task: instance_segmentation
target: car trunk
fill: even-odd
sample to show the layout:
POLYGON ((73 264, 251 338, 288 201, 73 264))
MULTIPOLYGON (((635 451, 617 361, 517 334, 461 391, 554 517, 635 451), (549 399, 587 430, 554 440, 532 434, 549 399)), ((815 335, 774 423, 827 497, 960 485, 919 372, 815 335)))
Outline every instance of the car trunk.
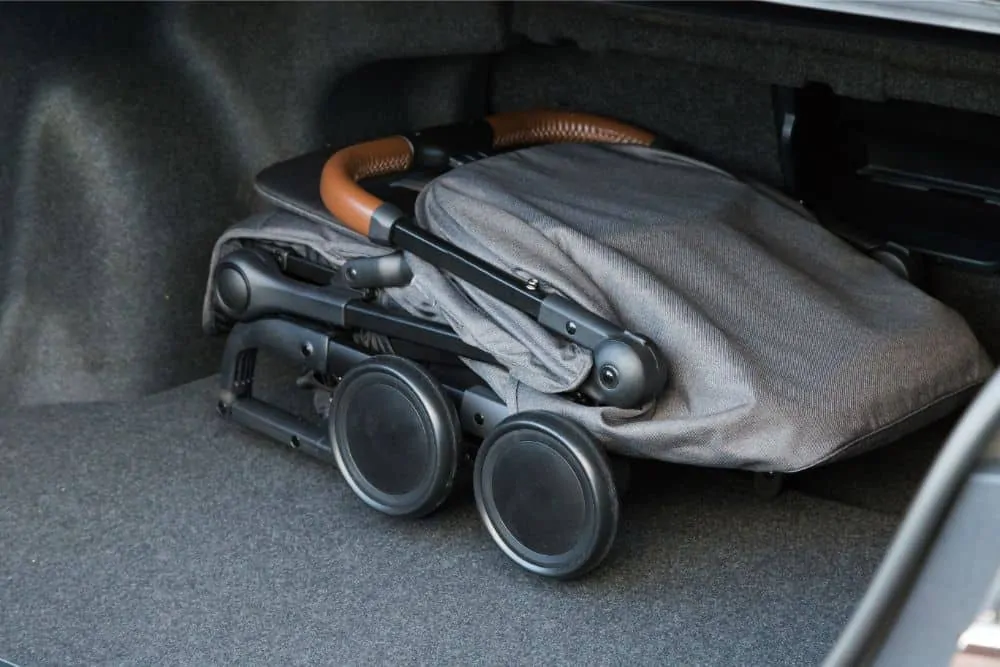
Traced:
MULTIPOLYGON (((777 498, 760 497, 746 473, 637 463, 614 553, 602 570, 576 583, 552 583, 514 569, 488 539, 466 489, 432 518, 414 522, 391 521, 360 504, 333 469, 221 421, 213 410, 222 341, 201 331, 200 310, 212 244, 225 228, 261 206, 253 191, 253 175, 277 161, 312 151, 499 111, 549 106, 609 115, 659 131, 690 153, 746 176, 822 199, 844 217, 865 221, 865 208, 838 206, 836 148, 822 142, 828 105, 899 101, 932 106, 955 127, 988 127, 1000 109, 1000 61, 988 39, 865 22, 865 30, 786 13, 755 17, 749 7, 685 8, 587 4, 294 4, 8 5, 0 9, 0 96, 0 536, 0 656, 27 664, 183 663, 557 662, 707 664, 816 664, 824 658, 859 600, 921 480, 952 425, 954 416, 879 451, 797 475, 777 498), (793 150, 781 140, 782 111, 810 82, 826 102, 801 113, 815 130, 793 150)), ((978 255, 973 262, 928 262, 920 285, 966 317, 991 354, 996 355, 1000 282, 978 255)), ((271 362, 262 371, 265 395, 305 410, 293 370, 271 362)), ((988 249, 992 230, 969 222, 948 239, 988 249)), ((879 189, 850 201, 879 206, 879 189)))

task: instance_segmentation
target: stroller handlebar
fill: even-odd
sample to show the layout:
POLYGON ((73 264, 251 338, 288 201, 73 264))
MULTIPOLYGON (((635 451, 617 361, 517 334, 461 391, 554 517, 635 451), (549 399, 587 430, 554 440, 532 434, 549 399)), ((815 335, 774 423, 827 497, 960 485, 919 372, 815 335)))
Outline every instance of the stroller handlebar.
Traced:
POLYGON ((554 143, 603 143, 651 145, 657 137, 652 133, 629 125, 620 121, 590 114, 549 110, 532 111, 495 114, 485 119, 493 131, 493 148, 499 149, 512 147, 554 143))
POLYGON ((362 179, 407 171, 420 163, 422 156, 433 154, 437 157, 452 150, 474 151, 488 149, 501 149, 551 143, 606 143, 650 146, 657 137, 652 133, 616 120, 589 114, 550 110, 536 110, 495 114, 475 123, 436 128, 422 132, 419 149, 415 148, 414 139, 399 135, 353 145, 336 152, 325 164, 321 177, 320 192, 323 203, 333 216, 358 234, 369 236, 373 215, 384 203, 357 183, 362 179), (444 146, 428 147, 428 136, 432 142, 441 138, 444 146), (487 145, 461 145, 464 139, 473 144, 489 141, 487 145))
POLYGON ((382 200, 363 189, 357 182, 362 179, 406 171, 412 167, 413 155, 410 143, 403 136, 394 136, 349 146, 335 153, 326 163, 322 172, 320 191, 323 202, 332 215, 353 231, 368 237, 372 215, 383 204, 382 200))

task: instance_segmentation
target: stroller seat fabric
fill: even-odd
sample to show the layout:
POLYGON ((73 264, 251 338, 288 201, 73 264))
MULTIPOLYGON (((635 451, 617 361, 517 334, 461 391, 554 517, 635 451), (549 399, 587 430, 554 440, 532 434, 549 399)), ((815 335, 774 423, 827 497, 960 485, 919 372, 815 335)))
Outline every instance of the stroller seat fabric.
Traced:
POLYGON ((510 373, 477 364, 477 369, 514 410, 543 409, 573 417, 613 450, 628 455, 709 466, 792 472, 877 445, 954 407, 948 403, 988 377, 993 366, 962 317, 822 227, 795 202, 711 166, 668 152, 640 146, 553 144, 496 156, 441 175, 423 191, 416 204, 417 221, 431 232, 516 275, 530 278, 628 329, 642 332, 658 345, 668 363, 669 383, 655 402, 636 410, 578 405, 557 395, 575 387, 590 370, 590 354, 547 332, 514 309, 412 257, 413 284, 392 294, 415 312, 418 301, 433 300, 436 310, 466 341, 493 354, 510 373))

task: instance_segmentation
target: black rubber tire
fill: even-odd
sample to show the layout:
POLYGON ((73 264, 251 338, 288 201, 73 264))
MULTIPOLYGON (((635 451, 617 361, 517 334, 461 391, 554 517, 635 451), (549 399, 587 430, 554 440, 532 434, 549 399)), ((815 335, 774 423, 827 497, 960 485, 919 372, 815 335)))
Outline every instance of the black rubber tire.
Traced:
POLYGON ((419 365, 402 357, 381 354, 359 364, 346 373, 333 392, 328 420, 329 435, 337 465, 352 491, 370 507, 390 516, 413 518, 427 516, 441 506, 451 493, 461 455, 461 430, 456 408, 445 394, 439 382, 419 365))
POLYGON ((753 477, 755 493, 760 497, 766 499, 772 499, 777 497, 783 493, 785 485, 785 476, 780 473, 766 473, 756 472, 753 477))
POLYGON ((549 412, 524 412, 507 417, 484 441, 477 454, 473 473, 474 491, 479 514, 490 535, 503 552, 524 569, 541 576, 564 580, 580 577, 596 568, 607 558, 617 534, 620 510, 619 495, 608 457, 592 435, 570 419, 549 412))

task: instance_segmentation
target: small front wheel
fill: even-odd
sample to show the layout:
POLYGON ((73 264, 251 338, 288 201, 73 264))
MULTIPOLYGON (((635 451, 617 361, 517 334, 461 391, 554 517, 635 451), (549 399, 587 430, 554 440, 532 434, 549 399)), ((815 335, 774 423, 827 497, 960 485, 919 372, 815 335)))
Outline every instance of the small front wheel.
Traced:
POLYGON ((485 439, 477 454, 473 477, 476 503, 482 520, 493 539, 508 556, 522 567, 538 575, 560 579, 576 578, 594 569, 605 560, 617 535, 620 507, 618 492, 608 457, 592 435, 570 419, 548 412, 525 412, 509 416, 485 439))
POLYGON ((329 418, 329 433, 338 467, 351 488, 364 503, 385 514, 400 517, 423 517, 435 511, 448 497, 452 488, 461 454, 461 432, 456 409, 436 380, 419 365, 402 357, 378 356, 363 362, 348 371, 333 393, 329 418))
POLYGON ((782 473, 768 473, 758 472, 754 474, 754 490, 757 495, 762 498, 769 499, 776 498, 784 491, 785 477, 782 473))

